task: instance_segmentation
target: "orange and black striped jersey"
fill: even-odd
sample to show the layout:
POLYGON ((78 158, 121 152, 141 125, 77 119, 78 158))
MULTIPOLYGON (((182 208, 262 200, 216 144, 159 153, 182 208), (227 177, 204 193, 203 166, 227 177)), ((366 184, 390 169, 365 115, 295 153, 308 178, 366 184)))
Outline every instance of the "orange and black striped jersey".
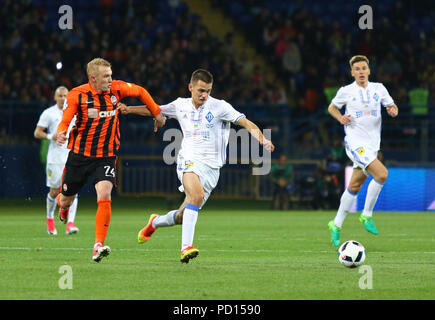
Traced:
POLYGON ((64 108, 62 119, 58 127, 57 132, 66 131, 75 114, 76 116, 76 124, 71 130, 67 147, 77 154, 88 157, 107 157, 116 156, 120 145, 119 116, 119 110, 117 110, 117 105, 119 101, 126 97, 137 97, 145 104, 154 116, 158 115, 161 111, 159 106, 155 102, 147 90, 137 85, 117 80, 112 80, 110 91, 100 93, 93 88, 89 83, 73 88, 68 94, 64 108))

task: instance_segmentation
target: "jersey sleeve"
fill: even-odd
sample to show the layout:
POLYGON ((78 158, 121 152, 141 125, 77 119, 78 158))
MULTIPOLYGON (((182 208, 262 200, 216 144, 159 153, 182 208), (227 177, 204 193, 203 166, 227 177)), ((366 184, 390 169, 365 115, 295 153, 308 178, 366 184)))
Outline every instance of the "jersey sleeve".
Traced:
POLYGON ((177 103, 176 105, 177 100, 165 105, 161 105, 160 108, 162 112, 162 114, 170 118, 177 118, 177 107, 176 109, 177 103))
POLYGON ((45 110, 44 110, 40 116, 40 117, 38 121, 37 126, 45 128, 48 128, 50 124, 50 119, 49 114, 47 109, 45 110))
POLYGON ((245 115, 235 110, 233 106, 227 102, 223 100, 221 102, 222 111, 221 115, 221 119, 224 121, 228 121, 233 123, 237 123, 241 118, 245 117, 245 115))
POLYGON ((157 116, 161 111, 160 107, 156 103, 151 96, 148 91, 144 88, 135 84, 131 83, 123 82, 125 81, 116 80, 115 84, 116 84, 115 90, 119 90, 120 95, 120 99, 127 97, 135 97, 139 99, 144 103, 154 116, 157 116))
POLYGON ((394 104, 394 101, 390 95, 388 91, 383 84, 380 84, 380 96, 381 94, 380 100, 381 104, 385 107, 386 107, 390 106, 394 104))
POLYGON ((63 112, 62 119, 58 126, 57 130, 57 134, 63 131, 67 131, 72 120, 74 116, 77 112, 79 107, 80 107, 78 101, 78 94, 75 90, 71 90, 68 94, 63 108, 63 112))
POLYGON ((331 103, 339 109, 340 109, 345 105, 347 104, 349 95, 346 91, 344 87, 341 87, 337 92, 336 96, 332 99, 331 103))

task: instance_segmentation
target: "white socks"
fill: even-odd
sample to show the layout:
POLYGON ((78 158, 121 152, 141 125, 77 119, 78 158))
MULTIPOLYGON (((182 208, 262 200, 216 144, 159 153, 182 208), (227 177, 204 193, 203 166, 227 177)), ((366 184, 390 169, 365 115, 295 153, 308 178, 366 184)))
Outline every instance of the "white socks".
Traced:
MULTIPOLYGON (((362 213, 364 216, 371 217, 373 213, 373 210, 384 184, 372 179, 369 184, 367 191, 364 208, 362 213)), ((353 193, 346 189, 343 194, 340 201, 340 205, 338 211, 334 220, 334 223, 336 226, 341 228, 349 210, 350 210, 357 195, 353 193)))
POLYGON ((176 215, 178 211, 179 210, 173 210, 164 215, 160 216, 160 215, 155 218, 152 223, 152 227, 154 228, 171 226, 176 224, 176 215))
POLYGON ((182 250, 187 247, 192 245, 193 243, 194 234, 196 222, 198 217, 198 213, 199 207, 189 203, 186 207, 183 214, 182 233, 182 243, 181 250, 182 250))
POLYGON ((355 193, 350 192, 349 189, 346 189, 343 194, 340 201, 340 205, 338 211, 334 220, 334 223, 336 226, 341 228, 345 219, 355 200, 357 194, 355 193))
POLYGON ((372 216, 374 207, 377 201, 379 195, 382 189, 384 184, 383 184, 379 182, 374 179, 372 179, 369 184, 366 197, 364 209, 362 213, 365 216, 370 217, 372 216))
POLYGON ((49 219, 53 219, 54 217, 54 213, 57 206, 56 199, 52 199, 48 193, 47 196, 46 200, 47 218, 49 219))
MULTIPOLYGON (((47 218, 49 219, 53 219, 57 205, 57 203, 56 198, 52 199, 48 193, 47 195, 46 202, 47 214, 47 218)), ((68 218, 68 222, 74 222, 77 210, 78 202, 78 195, 77 195, 69 209, 68 218)))
MULTIPOLYGON (((191 204, 187 204, 185 209, 183 213, 182 230, 182 239, 181 250, 192 245, 193 243, 194 233, 197 220, 199 207, 191 204)), ((153 220, 152 225, 153 228, 164 227, 172 226, 177 224, 176 217, 178 210, 171 210, 166 215, 158 216, 153 220)))
POLYGON ((68 221, 66 222, 74 222, 77 210, 78 202, 78 196, 77 194, 74 200, 69 209, 68 217, 68 221))

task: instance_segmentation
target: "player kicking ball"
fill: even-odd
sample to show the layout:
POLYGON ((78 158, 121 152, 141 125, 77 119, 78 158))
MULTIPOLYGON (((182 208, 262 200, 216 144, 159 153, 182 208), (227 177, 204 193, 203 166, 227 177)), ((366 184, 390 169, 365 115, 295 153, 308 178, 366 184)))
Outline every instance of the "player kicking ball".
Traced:
POLYGON ((368 57, 357 55, 350 59, 351 74, 356 81, 346 86, 340 88, 328 108, 329 113, 345 128, 345 144, 346 154, 353 163, 353 171, 348 188, 343 193, 335 219, 327 223, 331 233, 331 240, 334 246, 340 246, 340 234, 343 223, 362 185, 370 174, 374 177, 368 187, 364 208, 359 220, 367 231, 375 235, 379 233, 372 218, 373 210, 379 195, 388 177, 388 171, 378 158, 378 153, 380 149, 381 118, 381 107, 385 107, 388 114, 392 117, 398 116, 398 108, 382 83, 369 82, 370 71, 368 57), (340 109, 346 105, 345 115, 341 114, 340 109))
MULTIPOLYGON (((179 190, 186 194, 185 200, 178 210, 173 210, 164 215, 152 214, 144 228, 138 232, 138 242, 143 243, 149 240, 153 233, 160 227, 166 227, 181 224, 182 228, 180 262, 187 263, 199 254, 198 248, 193 245, 194 233, 199 211, 206 202, 218 182, 220 168, 224 165, 226 158, 226 149, 228 142, 230 130, 230 122, 244 127, 252 135, 271 153, 274 149, 274 145, 264 137, 257 125, 248 120, 245 115, 237 111, 228 103, 223 100, 216 99, 210 96, 213 83, 213 75, 206 70, 200 69, 193 72, 188 88, 191 93, 191 98, 180 98, 166 105, 160 106, 163 115, 177 119, 183 132, 183 138, 177 158, 177 174, 181 184, 179 190)), ((143 106, 127 106, 120 104, 120 109, 123 114, 131 113, 148 116, 152 114, 143 106)))

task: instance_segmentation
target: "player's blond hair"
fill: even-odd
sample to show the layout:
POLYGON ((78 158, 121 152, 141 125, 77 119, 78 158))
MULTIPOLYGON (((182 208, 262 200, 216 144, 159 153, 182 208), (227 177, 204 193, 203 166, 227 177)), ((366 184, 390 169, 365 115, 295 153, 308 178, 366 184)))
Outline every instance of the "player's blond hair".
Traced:
POLYGON ((111 63, 106 60, 102 58, 96 58, 92 60, 87 64, 87 73, 88 77, 98 75, 99 70, 98 67, 100 66, 111 67, 111 63))
POLYGON ((368 66, 369 64, 369 60, 366 56, 362 55, 356 55, 352 57, 349 61, 350 67, 352 68, 354 63, 360 62, 363 61, 367 63, 368 66))

